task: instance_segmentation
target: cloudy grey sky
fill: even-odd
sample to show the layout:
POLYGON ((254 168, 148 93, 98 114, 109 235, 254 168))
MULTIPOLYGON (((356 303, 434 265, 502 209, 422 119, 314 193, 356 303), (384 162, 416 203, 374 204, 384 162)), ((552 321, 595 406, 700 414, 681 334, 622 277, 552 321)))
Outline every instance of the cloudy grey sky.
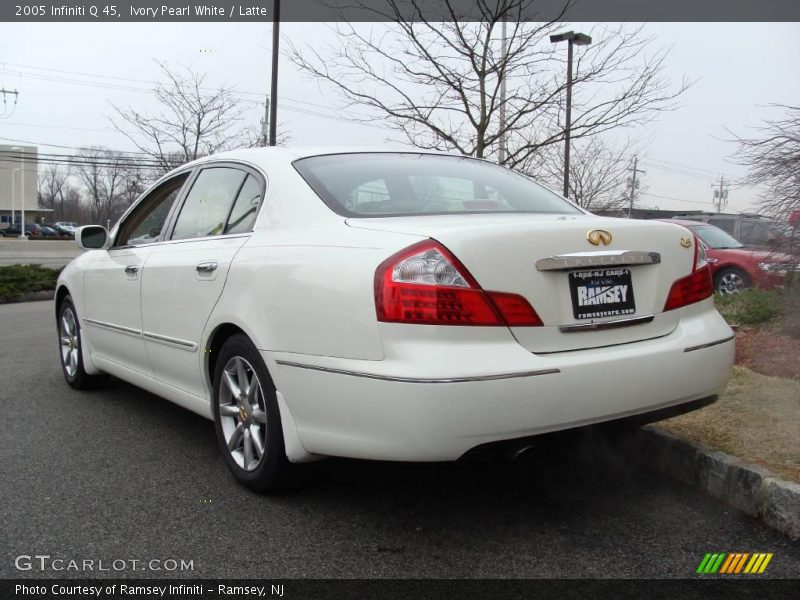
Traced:
MULTIPOLYGON (((0 120, 0 142, 20 140, 39 144, 41 151, 67 151, 57 148, 99 145, 122 150, 134 150, 127 138, 112 129, 106 117, 112 114, 111 103, 147 111, 155 102, 147 90, 158 76, 157 60, 183 64, 208 73, 208 85, 234 85, 251 107, 248 116, 256 124, 263 113, 263 97, 269 85, 271 24, 197 23, 193 24, 105 23, 37 24, 1 23, 0 28, 0 87, 19 89, 19 101, 11 117, 0 120)), ((797 41, 800 36, 800 24, 658 23, 646 25, 645 32, 656 37, 657 46, 672 48, 667 64, 667 74, 676 84, 684 75, 697 82, 681 99, 681 107, 648 126, 627 133, 645 143, 640 159, 646 172, 639 204, 670 209, 711 209, 712 183, 722 174, 734 182, 745 173, 729 159, 735 146, 723 140, 730 137, 724 127, 745 134, 763 118, 780 114, 764 106, 771 103, 797 104, 800 93, 797 41)), ((363 126, 336 116, 337 96, 301 75, 283 56, 280 64, 279 122, 295 144, 379 145, 393 133, 380 126, 363 126)), ((291 23, 282 25, 282 36, 300 45, 332 39, 324 24, 291 23)), ((731 186, 729 211, 752 208, 758 191, 744 186, 731 186)))

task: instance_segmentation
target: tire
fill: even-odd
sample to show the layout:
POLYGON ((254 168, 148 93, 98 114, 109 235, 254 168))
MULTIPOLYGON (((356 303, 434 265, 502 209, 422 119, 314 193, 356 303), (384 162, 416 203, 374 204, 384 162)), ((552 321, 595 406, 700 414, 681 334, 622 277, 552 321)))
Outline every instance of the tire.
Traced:
POLYGON ((59 355, 61 367, 66 381, 71 387, 81 390, 99 387, 107 381, 107 375, 90 375, 85 371, 82 354, 81 329, 76 310, 70 296, 66 296, 60 306, 57 326, 59 341, 59 355))
POLYGON ((298 467, 287 460, 276 394, 276 390, 265 364, 254 344, 243 333, 230 336, 221 349, 215 366, 212 406, 218 443, 226 463, 232 473, 239 483, 257 492, 262 493, 284 489, 297 483, 298 467))
POLYGON ((723 295, 729 295, 738 293, 751 287, 752 283, 750 277, 742 270, 735 268, 725 268, 718 272, 715 278, 714 285, 715 291, 723 295))

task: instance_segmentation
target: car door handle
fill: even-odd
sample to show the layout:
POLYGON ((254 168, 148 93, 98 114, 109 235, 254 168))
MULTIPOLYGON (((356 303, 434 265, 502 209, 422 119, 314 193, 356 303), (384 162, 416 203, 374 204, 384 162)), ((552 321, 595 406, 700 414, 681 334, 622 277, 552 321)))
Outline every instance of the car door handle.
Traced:
POLYGON ((202 273, 210 273, 214 271, 218 268, 218 264, 215 262, 203 262, 205 263, 200 263, 196 265, 197 272, 202 273))
POLYGON ((137 265, 129 265, 125 267, 125 273, 129 275, 135 275, 137 274, 139 270, 139 266, 137 265))

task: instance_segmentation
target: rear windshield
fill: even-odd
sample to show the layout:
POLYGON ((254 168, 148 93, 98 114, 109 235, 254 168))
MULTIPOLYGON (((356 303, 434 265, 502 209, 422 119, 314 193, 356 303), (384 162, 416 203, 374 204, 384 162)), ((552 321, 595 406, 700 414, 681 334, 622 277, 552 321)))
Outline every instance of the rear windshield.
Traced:
POLYGON ((741 243, 724 231, 712 225, 699 225, 690 227, 710 248, 717 249, 726 249, 739 248, 743 247, 741 243))
POLYGON ((404 216, 434 214, 502 213, 533 213, 580 214, 579 210, 559 196, 524 176, 494 164, 469 158, 408 153, 354 153, 310 157, 295 161, 294 166, 305 180, 330 208, 340 215, 354 217, 404 216))

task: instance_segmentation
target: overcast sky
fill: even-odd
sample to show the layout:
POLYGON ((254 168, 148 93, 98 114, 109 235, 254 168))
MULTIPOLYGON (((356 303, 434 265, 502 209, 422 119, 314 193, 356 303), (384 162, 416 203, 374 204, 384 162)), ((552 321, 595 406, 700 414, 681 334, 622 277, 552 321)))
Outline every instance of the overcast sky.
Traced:
MULTIPOLYGON (((100 145, 122 150, 134 150, 127 138, 110 128, 111 103, 147 111, 155 102, 146 90, 158 76, 157 60, 183 64, 209 73, 208 85, 232 85, 251 103, 250 119, 257 123, 263 111, 263 96, 269 85, 271 24, 198 23, 194 24, 103 23, 43 24, 1 23, 0 28, 0 87, 19 89, 19 101, 11 117, 0 120, 0 143, 15 139, 38 144, 41 151, 68 151, 56 147, 100 145)), ((640 159, 646 172, 639 204, 669 209, 711 209, 712 184, 722 173, 733 182, 745 173, 729 159, 734 148, 724 127, 746 134, 760 119, 781 114, 763 107, 770 103, 797 104, 800 93, 797 40, 800 36, 800 24, 653 24, 646 25, 646 32, 655 36, 659 46, 673 48, 667 62, 667 75, 677 84, 684 75, 697 82, 681 99, 681 109, 661 116, 657 122, 628 134, 647 143, 640 159)), ((283 56, 280 64, 279 123, 296 144, 380 145, 392 132, 381 127, 351 123, 335 116, 336 96, 300 74, 283 56)), ((281 35, 299 45, 330 39, 331 34, 323 24, 284 23, 281 35)), ((731 186, 729 211, 749 209, 756 200, 756 190, 739 186, 731 186)))

